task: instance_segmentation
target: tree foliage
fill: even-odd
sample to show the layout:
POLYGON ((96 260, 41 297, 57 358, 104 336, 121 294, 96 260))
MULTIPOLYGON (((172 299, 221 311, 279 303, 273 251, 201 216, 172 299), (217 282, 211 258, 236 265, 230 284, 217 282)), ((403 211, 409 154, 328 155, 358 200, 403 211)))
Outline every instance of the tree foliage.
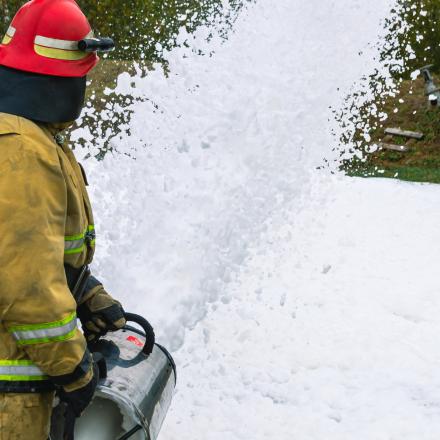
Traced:
POLYGON ((428 64, 434 64, 436 72, 440 71, 440 0, 398 0, 397 4, 390 17, 385 22, 385 26, 388 32, 382 53, 382 59, 388 62, 391 70, 397 76, 408 78, 411 72, 428 64))
MULTIPOLYGON (((188 32, 192 32, 199 25, 213 20, 222 13, 222 0, 126 0, 122 1, 108 0, 78 0, 79 4, 89 19, 93 28, 98 35, 113 37, 117 44, 117 49, 110 57, 115 59, 156 61, 160 59, 160 48, 168 49, 175 46, 177 36, 181 27, 185 27, 188 32)), ((14 14, 25 1, 15 0, 0 0, 1 7, 0 16, 0 24, 4 34, 14 14)), ((230 2, 232 9, 238 9, 243 1, 234 0, 230 2)))

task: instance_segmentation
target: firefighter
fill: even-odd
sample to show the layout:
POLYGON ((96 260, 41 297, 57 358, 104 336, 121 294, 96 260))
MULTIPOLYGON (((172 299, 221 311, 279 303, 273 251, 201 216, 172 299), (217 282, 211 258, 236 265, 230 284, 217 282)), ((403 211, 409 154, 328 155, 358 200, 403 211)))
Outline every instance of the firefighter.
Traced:
POLYGON ((92 262, 95 246, 95 231, 92 211, 86 188, 87 183, 83 170, 59 134, 79 116, 84 100, 87 75, 100 59, 91 48, 99 49, 100 39, 94 39, 90 24, 74 0, 32 0, 24 5, 15 16, 0 45, 0 440, 25 439, 44 440, 48 438, 50 419, 55 392, 78 417, 92 400, 97 383, 97 369, 84 335, 77 326, 77 317, 81 320, 87 339, 91 341, 108 331, 120 329, 125 325, 124 312, 120 304, 107 294, 101 283, 91 275, 88 266, 92 262))

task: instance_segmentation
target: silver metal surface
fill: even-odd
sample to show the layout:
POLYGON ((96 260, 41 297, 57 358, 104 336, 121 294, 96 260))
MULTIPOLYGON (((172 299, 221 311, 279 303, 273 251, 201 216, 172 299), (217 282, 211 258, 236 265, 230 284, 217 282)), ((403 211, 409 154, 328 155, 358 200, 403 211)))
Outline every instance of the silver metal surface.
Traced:
POLYGON ((432 105, 440 106, 440 88, 435 84, 433 76, 430 69, 435 66, 431 65, 428 65, 421 68, 420 70, 423 76, 425 83, 425 94, 432 105))
MULTIPOLYGON (((99 350, 105 357, 108 369, 107 378, 101 381, 94 400, 77 423, 75 434, 75 440, 115 440, 139 425, 143 428, 129 438, 135 440, 156 440, 172 400, 176 381, 174 365, 170 355, 164 349, 156 345, 151 355, 147 357, 141 353, 144 338, 135 332, 128 330, 108 334, 104 340, 100 341, 99 350)), ((54 417, 52 436, 53 440, 59 439, 61 421, 59 416, 54 417)))

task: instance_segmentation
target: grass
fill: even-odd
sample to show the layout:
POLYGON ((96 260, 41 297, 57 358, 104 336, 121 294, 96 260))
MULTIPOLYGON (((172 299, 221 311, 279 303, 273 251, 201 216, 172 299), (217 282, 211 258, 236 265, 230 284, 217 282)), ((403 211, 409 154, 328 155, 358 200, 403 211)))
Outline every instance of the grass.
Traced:
MULTIPOLYGON (((342 165, 348 175, 366 177, 385 177, 417 182, 423 182, 440 183, 440 107, 434 107, 429 104, 424 93, 424 82, 421 77, 414 81, 409 80, 403 81, 396 96, 388 99, 378 108, 389 116, 387 120, 378 124, 377 128, 370 132, 371 140, 367 144, 371 145, 381 142, 390 143, 398 145, 405 145, 409 148, 409 152, 400 152, 381 150, 366 154, 364 162, 356 159, 342 165), (402 137, 390 136, 385 135, 384 130, 388 127, 398 127, 402 129, 422 132, 424 136, 422 141, 409 140, 402 137)), ((360 146, 361 150, 367 147, 365 140, 360 146)), ((375 121, 370 117, 370 123, 375 121)))

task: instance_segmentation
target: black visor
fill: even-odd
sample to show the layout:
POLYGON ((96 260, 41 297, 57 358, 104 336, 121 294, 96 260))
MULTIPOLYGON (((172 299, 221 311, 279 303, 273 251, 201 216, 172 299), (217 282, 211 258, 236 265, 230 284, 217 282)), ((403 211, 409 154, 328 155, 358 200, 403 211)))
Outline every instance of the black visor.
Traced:
POLYGON ((12 114, 36 121, 48 123, 61 123, 73 121, 79 117, 84 104, 86 85, 86 77, 76 78, 49 76, 21 71, 0 66, 0 112, 12 114))

